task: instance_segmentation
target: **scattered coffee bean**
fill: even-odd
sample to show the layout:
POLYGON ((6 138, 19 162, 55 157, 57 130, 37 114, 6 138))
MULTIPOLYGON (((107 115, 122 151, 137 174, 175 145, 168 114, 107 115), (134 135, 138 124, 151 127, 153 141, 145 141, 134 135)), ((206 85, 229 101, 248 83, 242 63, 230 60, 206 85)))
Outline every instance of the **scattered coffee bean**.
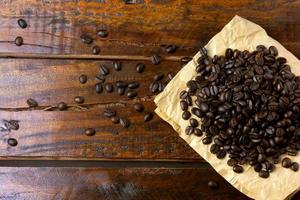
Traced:
POLYGON ((17 37, 16 37, 15 41, 15 45, 18 46, 22 46, 23 44, 23 38, 19 36, 17 37))
POLYGON ((138 73, 142 73, 144 71, 145 67, 146 66, 142 63, 138 63, 136 66, 136 70, 138 73))
POLYGON ((113 85, 110 83, 106 83, 105 85, 105 89, 107 93, 112 93, 114 89, 113 85))
POLYGON ((205 144, 210 144, 212 142, 212 138, 210 137, 206 137, 202 139, 202 143, 205 144))
POLYGON ((129 85, 124 81, 116 81, 116 87, 121 88, 125 88, 129 85))
POLYGON ((149 112, 145 114, 144 119, 145 122, 149 121, 153 118, 153 114, 150 112, 149 112))
POLYGON ((80 36, 82 42, 86 44, 91 44, 93 42, 93 38, 86 34, 84 34, 80 36))
POLYGON ((170 79, 168 80, 172 80, 174 76, 175 75, 171 72, 168 72, 167 77, 170 79))
POLYGON ((18 143, 16 139, 14 138, 9 138, 7 142, 8 142, 8 145, 13 146, 17 146, 18 143))
POLYGON ((89 128, 85 129, 85 135, 90 136, 94 136, 96 133, 95 129, 93 128, 89 128))
POLYGON ((127 93, 127 97, 129 98, 133 98, 137 96, 137 92, 132 90, 129 90, 127 93))
POLYGON ((183 111, 188 110, 188 103, 186 101, 182 100, 180 102, 180 106, 183 111))
POLYGON ((96 78, 99 82, 100 83, 104 83, 106 79, 105 80, 105 76, 104 76, 100 74, 101 75, 97 75, 96 78))
POLYGON ((103 113, 105 117, 111 118, 112 117, 116 116, 116 111, 110 108, 106 108, 108 109, 105 109, 103 113))
POLYGON ((163 79, 164 75, 163 73, 158 73, 160 74, 156 74, 153 79, 155 80, 153 81, 159 81, 163 79))
POLYGON ((218 182, 214 181, 212 181, 212 180, 208 182, 208 186, 213 189, 217 189, 219 186, 218 182))
POLYGON ((97 32, 97 34, 98 36, 102 38, 106 38, 108 35, 108 31, 104 29, 100 30, 97 32))
POLYGON ((264 170, 260 170, 262 171, 259 171, 259 176, 262 178, 268 178, 269 176, 269 172, 264 170))
POLYGON ((194 128, 191 126, 187 126, 185 130, 185 133, 188 135, 190 135, 194 133, 194 128))
POLYGON ((117 93, 121 96, 125 94, 125 88, 117 88, 117 93))
POLYGON ((57 106, 60 111, 63 111, 67 109, 68 107, 66 103, 64 102, 60 102, 60 104, 59 102, 57 106))
POLYGON ((104 76, 108 75, 110 71, 109 70, 105 65, 100 65, 100 74, 104 76))
POLYGON ((119 123, 120 122, 120 118, 117 116, 113 116, 112 118, 111 116, 111 121, 115 124, 119 123))
POLYGON ((299 168, 299 164, 295 162, 293 162, 290 167, 292 170, 296 172, 296 170, 297 172, 299 168))
POLYGON ((203 132, 198 128, 194 128, 194 135, 201 137, 203 134, 203 132))
POLYGON ((120 71, 122 68, 122 63, 118 61, 114 61, 113 64, 113 66, 116 71, 120 71))
POLYGON ((186 110, 186 112, 185 110, 182 114, 182 118, 185 120, 187 120, 191 117, 191 113, 190 112, 186 110))
POLYGON ((77 96, 74 98, 74 102, 78 104, 81 104, 85 102, 83 101, 85 101, 83 96, 77 96))
POLYGON ((37 107, 38 105, 37 101, 31 98, 29 98, 29 100, 28 98, 26 102, 29 107, 37 107))
POLYGON ((151 61, 154 65, 158 65, 161 61, 161 57, 159 55, 155 54, 154 53, 151 57, 151 61))
POLYGON ((121 118, 120 119, 120 123, 124 128, 128 128, 130 126, 130 122, 127 118, 123 117, 121 118))
POLYGON ((18 25, 21 26, 19 27, 23 29, 27 27, 27 22, 23 19, 19 19, 18 21, 18 25))
POLYGON ((132 82, 128 84, 128 88, 131 89, 135 89, 139 87, 140 86, 139 82, 132 82))
POLYGON ((149 88, 150 90, 150 92, 154 93, 158 92, 159 88, 159 82, 155 81, 151 83, 149 88))
POLYGON ((81 84, 85 84, 86 83, 88 79, 87 75, 83 75, 85 74, 79 76, 79 81, 81 84))
POLYGON ((285 157, 282 161, 282 167, 286 168, 290 168, 292 164, 292 163, 291 159, 286 157, 286 159, 285 157))
POLYGON ((19 121, 17 120, 8 120, 10 121, 6 120, 2 120, 4 124, 5 129, 8 131, 14 130, 18 130, 19 128, 19 121))
POLYGON ((244 170, 242 166, 236 164, 236 165, 233 166, 233 171, 237 173, 242 173, 244 170))
POLYGON ((97 46, 93 46, 92 50, 92 54, 96 55, 100 53, 101 50, 99 46, 95 45, 97 46))
POLYGON ((98 94, 103 92, 103 88, 102 83, 96 83, 95 88, 96 93, 98 93, 98 94))
POLYGON ((143 104, 137 103, 136 102, 133 106, 134 110, 138 112, 142 112, 144 109, 144 108, 143 104))

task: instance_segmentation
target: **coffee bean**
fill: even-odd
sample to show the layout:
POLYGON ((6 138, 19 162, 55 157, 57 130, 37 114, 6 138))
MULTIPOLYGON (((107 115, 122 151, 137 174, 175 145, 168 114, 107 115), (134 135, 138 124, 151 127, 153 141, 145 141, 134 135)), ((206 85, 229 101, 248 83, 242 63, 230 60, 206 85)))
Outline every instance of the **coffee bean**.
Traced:
POLYGON ((111 118, 112 117, 116 116, 116 111, 110 108, 106 108, 108 109, 105 109, 103 113, 105 117, 111 118))
POLYGON ((14 138, 9 138, 7 142, 9 143, 7 144, 14 147, 15 145, 16 147, 18 143, 16 139, 14 138))
POLYGON ((125 94, 125 88, 117 88, 117 93, 121 96, 125 94))
POLYGON ((80 36, 82 42, 86 44, 90 44, 94 42, 93 41, 92 37, 86 34, 84 34, 80 36))
POLYGON ((150 112, 146 113, 144 116, 144 120, 145 122, 149 121, 153 118, 153 114, 150 112))
POLYGON ((160 74, 156 74, 153 79, 155 80, 153 81, 159 81, 163 79, 164 75, 163 73, 158 73, 160 74))
POLYGON ((199 136, 199 137, 203 135, 203 132, 198 128, 194 128, 194 135, 199 136))
POLYGON ((268 178, 269 177, 269 173, 270 172, 266 171, 263 170, 259 172, 259 176, 262 178, 268 178))
POLYGON ((110 71, 105 65, 100 65, 100 74, 104 76, 108 75, 110 71))
POLYGON ((185 101, 181 100, 180 102, 180 106, 183 111, 187 110, 188 108, 188 103, 185 101))
POLYGON ((116 81, 116 87, 121 88, 126 88, 128 85, 126 82, 122 81, 116 81))
POLYGON ((113 64, 113 66, 116 71, 120 71, 122 68, 122 63, 118 61, 114 61, 113 64))
POLYGON ((181 63, 185 64, 192 60, 192 58, 190 57, 182 57, 181 59, 181 63))
POLYGON ((104 76, 100 74, 101 75, 97 75, 96 78, 96 80, 100 81, 98 82, 100 83, 104 83, 106 79, 105 80, 105 76, 104 76))
POLYGON ((178 47, 174 44, 170 44, 172 45, 167 45, 165 49, 166 53, 170 53, 168 54, 173 53, 174 53, 178 47))
POLYGON ((168 72, 167 77, 170 79, 168 80, 172 80, 174 76, 175 75, 171 72, 168 72))
POLYGON ((159 55, 155 54, 154 53, 151 57, 151 61, 154 65, 158 65, 161 61, 161 57, 159 55))
POLYGON ((149 88, 152 93, 154 93, 158 92, 159 86, 159 82, 155 81, 151 83, 149 88))
POLYGON ((28 98, 26 102, 28 106, 33 108, 34 107, 38 107, 38 105, 37 101, 31 98, 29 98, 29 100, 28 98))
POLYGON ((208 182, 208 186, 213 189, 217 189, 219 186, 218 182, 214 181, 212 181, 212 180, 208 182))
POLYGON ((94 128, 89 128, 85 129, 85 135, 88 136, 93 136, 97 133, 96 132, 94 128))
POLYGON ((197 87, 197 82, 193 80, 191 80, 186 83, 188 84, 186 84, 190 91, 191 92, 195 92, 196 91, 198 86, 197 87))
POLYGON ((138 112, 142 112, 144 109, 144 108, 143 104, 137 103, 136 102, 133 106, 134 110, 138 112))
POLYGON ((139 82, 132 82, 128 84, 128 88, 133 89, 135 89, 139 87, 140 86, 139 82))
POLYGON ((269 49, 271 55, 276 56, 278 55, 278 51, 276 47, 274 46, 270 46, 269 49))
POLYGON ((66 103, 64 102, 60 102, 60 104, 59 102, 57 106, 60 111, 68 110, 67 109, 68 107, 66 103))
POLYGON ((92 50, 92 54, 96 55, 100 53, 101 50, 99 46, 95 45, 97 46, 93 46, 92 50))
POLYGON ((281 165, 282 163, 282 167, 287 168, 291 167, 292 163, 291 159, 286 157, 286 158, 283 159, 281 165))
POLYGON ((206 137, 202 139, 202 143, 205 144, 210 144, 212 142, 212 138, 210 137, 206 137))
POLYGON ((198 126, 198 121, 196 119, 193 118, 189 119, 190 125, 190 126, 194 127, 194 128, 198 126))
POLYGON ((242 173, 244 170, 242 166, 236 164, 236 165, 233 166, 233 171, 236 173, 242 173))
POLYGON ((127 97, 129 98, 133 98, 137 96, 137 92, 132 90, 129 90, 127 93, 127 97))
POLYGON ((18 21, 18 25, 21 26, 19 27, 23 29, 27 27, 27 22, 23 19, 19 19, 18 21))
POLYGON ((112 84, 111 83, 107 83, 106 82, 105 87, 106 92, 111 93, 113 92, 114 88, 112 84))
POLYGON ((111 121, 115 124, 119 123, 120 122, 120 118, 117 116, 113 116, 112 118, 111 116, 111 121))
POLYGON ((81 104, 85 102, 83 101, 85 101, 83 96, 77 96, 74 98, 74 102, 78 104, 81 104))
POLYGON ((136 70, 138 73, 142 73, 144 71, 145 67, 146 66, 142 63, 138 63, 136 66, 136 70))
POLYGON ((185 130, 185 133, 188 135, 192 135, 190 134, 194 133, 194 128, 191 126, 187 126, 185 130))
POLYGON ((297 172, 299 168, 299 164, 295 162, 293 162, 290 167, 292 170, 296 172, 296 170, 297 172))
POLYGON ((85 84, 86 83, 88 79, 87 75, 83 75, 85 74, 79 76, 79 81, 81 84, 85 84))
POLYGON ((205 57, 206 55, 207 57, 207 52, 206 48, 202 47, 201 47, 199 51, 200 55, 205 57))
POLYGON ((102 38, 106 38, 108 35, 108 31, 104 29, 100 30, 97 32, 97 34, 98 36, 102 38))
POLYGON ((120 123, 124 128, 128 128, 130 126, 130 122, 127 118, 123 117, 121 118, 120 119, 120 123))
POLYGON ((188 111, 184 111, 182 114, 182 118, 185 120, 187 120, 191 117, 191 113, 188 111))
POLYGON ((23 38, 19 36, 17 37, 16 37, 15 41, 15 45, 18 46, 22 46, 23 44, 23 38))
POLYGON ((101 83, 96 83, 95 88, 96 93, 102 93, 103 91, 103 87, 101 83))

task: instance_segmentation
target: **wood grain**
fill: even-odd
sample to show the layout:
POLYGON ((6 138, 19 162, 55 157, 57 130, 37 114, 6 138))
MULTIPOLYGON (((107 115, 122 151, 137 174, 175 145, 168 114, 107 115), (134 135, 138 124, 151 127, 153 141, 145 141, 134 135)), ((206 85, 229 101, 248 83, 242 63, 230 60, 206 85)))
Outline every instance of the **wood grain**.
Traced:
POLYGON ((127 95, 119 96, 116 91, 112 93, 104 92, 98 95, 95 91, 96 77, 99 73, 100 65, 105 65, 110 69, 110 73, 106 78, 106 83, 111 83, 115 84, 116 81, 121 80, 128 82, 137 81, 141 83, 137 90, 139 98, 147 99, 152 101, 153 95, 149 90, 149 86, 153 80, 154 75, 161 73, 165 74, 164 81, 168 80, 167 76, 168 72, 173 72, 174 76, 181 67, 179 62, 163 61, 160 65, 156 66, 148 61, 122 61, 123 69, 117 72, 113 68, 113 61, 97 61, 75 60, 32 59, 0 59, 0 108, 5 108, 28 107, 26 100, 31 97, 38 102, 40 106, 44 106, 55 105, 62 101, 74 106, 74 96, 84 96, 86 104, 108 103, 129 102, 127 95), (137 63, 144 63, 146 67, 143 73, 137 73, 135 68, 137 63), (88 82, 84 84, 79 83, 79 77, 82 73, 88 76, 88 82))
POLYGON ((180 47, 176 55, 193 55, 199 47, 207 43, 210 39, 214 35, 237 14, 261 25, 268 33, 300 58, 300 18, 299 14, 300 6, 300 1, 292 0, 259 1, 251 0, 216 1, 180 0, 169 1, 161 0, 144 0, 134 4, 126 4, 122 1, 107 0, 103 1, 95 0, 64 0, 60 1, 54 0, 6 0, 0 2, 1 12, 0 52, 12 52, 58 54, 91 54, 91 45, 81 44, 79 37, 84 33, 91 35, 95 40, 94 44, 99 45, 102 49, 101 54, 111 54, 120 55, 124 54, 135 55, 151 55, 154 51, 163 54, 163 50, 160 45, 174 43, 180 47), (102 39, 96 36, 96 31, 105 27, 109 32, 108 38, 102 39), (28 23, 28 28, 24 29, 18 28, 17 18, 24 18, 28 23), (25 45, 17 47, 13 42, 17 35, 23 36, 25 45))
POLYGON ((233 198, 237 200, 249 200, 246 196, 236 190, 213 170, 206 165, 201 168, 195 169, 162 169, 154 168, 150 169, 132 168, 107 169, 105 168, 0 168, 0 178, 1 182, 0 189, 0 199, 7 200, 15 199, 13 200, 66 199, 72 199, 76 200, 89 199, 106 199, 113 200, 117 199, 146 200, 155 200, 160 199, 169 200, 180 200, 185 199, 190 200, 203 199, 208 200, 212 199, 217 200, 228 200, 233 198), (213 190, 207 186, 207 182, 211 180, 216 180, 220 186, 218 190, 213 190))

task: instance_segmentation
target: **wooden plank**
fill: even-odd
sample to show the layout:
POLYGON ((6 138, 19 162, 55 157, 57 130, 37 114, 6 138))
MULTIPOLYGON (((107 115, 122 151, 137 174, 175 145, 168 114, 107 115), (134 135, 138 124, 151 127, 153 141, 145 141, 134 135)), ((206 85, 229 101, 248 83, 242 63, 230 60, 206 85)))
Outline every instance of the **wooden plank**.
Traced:
POLYGON ((154 96, 149 90, 149 86, 153 80, 154 75, 161 73, 165 74, 164 81, 168 80, 167 76, 168 72, 173 72, 174 76, 181 67, 181 62, 164 61, 159 65, 155 66, 150 61, 121 61, 124 68, 120 71, 114 71, 112 61, 98 61, 76 60, 33 59, 0 59, 0 108, 6 108, 27 107, 26 100, 29 98, 33 98, 42 106, 55 105, 62 101, 74 106, 74 96, 85 96, 85 104, 110 103, 126 102, 129 100, 127 96, 119 96, 116 91, 116 87, 113 93, 104 92, 98 95, 95 91, 96 77, 99 73, 100 65, 105 65, 110 69, 110 73, 106 78, 106 83, 111 83, 115 84, 116 81, 121 80, 128 82, 136 81, 140 82, 140 86, 137 90, 139 98, 150 99, 154 96), (145 69, 143 73, 136 73, 136 65, 141 62, 145 64, 145 69), (78 77, 82 74, 88 75, 88 80, 86 84, 81 84, 78 77))
MULTIPOLYGON (((0 149, 1 154, 0 159, 73 159, 77 160, 86 159, 94 160, 101 159, 134 159, 143 160, 147 159, 156 160, 192 160, 201 161, 200 156, 189 147, 167 123, 155 115, 151 121, 145 123, 143 119, 143 113, 136 113, 130 104, 117 104, 110 107, 117 110, 119 117, 126 117, 130 120, 131 124, 128 129, 123 128, 120 124, 114 125, 109 118, 104 117, 103 112, 106 106, 95 106, 86 111, 24 111, 14 112, 0 111, 1 120, 19 120, 20 127, 18 131, 5 132, 1 132, 0 149), (88 137, 84 133, 85 128, 95 128, 97 132, 95 136, 88 137), (19 144, 14 147, 8 146, 7 141, 11 137, 16 138, 19 144)), ((144 103, 146 111, 153 111, 155 103, 147 102, 144 103)))
POLYGON ((263 26, 269 34, 293 52, 296 56, 300 57, 300 14, 300 2, 283 0, 265 1, 248 0, 244 1, 234 0, 230 1, 188 0, 176 0, 172 1, 158 0, 154 1, 148 0, 139 1, 135 4, 126 4, 122 1, 106 0, 86 0, 82 1, 74 0, 64 0, 60 1, 54 0, 11 0, 0 2, 1 13, 0 52, 16 52, 58 54, 90 54, 92 45, 81 44, 79 37, 84 33, 90 34, 95 40, 94 44, 99 45, 102 49, 102 54, 111 54, 150 55, 154 52, 162 53, 163 49, 159 45, 174 43, 180 47, 176 55, 193 55, 201 45, 206 44, 212 36, 216 34, 236 13, 263 26), (96 36, 97 29, 106 28, 109 32, 108 38, 102 39, 96 36), (24 18, 28 23, 28 28, 22 30, 17 23, 18 18, 24 18), (23 36, 25 45, 18 47, 13 43, 16 36, 23 36))
POLYGON ((237 200, 246 200, 250 199, 234 188, 209 167, 203 166, 202 168, 192 169, 170 169, 148 168, 144 169, 138 168, 121 168, 117 169, 95 168, 0 168, 0 178, 1 182, 0 189, 0 199, 7 200, 13 199, 15 200, 62 199, 72 199, 76 200, 89 199, 133 199, 154 200, 159 199, 170 200, 180 200, 185 199, 189 200, 200 199, 228 200, 233 198, 237 200), (207 186, 207 182, 211 180, 216 180, 219 184, 219 189, 213 190, 207 186))

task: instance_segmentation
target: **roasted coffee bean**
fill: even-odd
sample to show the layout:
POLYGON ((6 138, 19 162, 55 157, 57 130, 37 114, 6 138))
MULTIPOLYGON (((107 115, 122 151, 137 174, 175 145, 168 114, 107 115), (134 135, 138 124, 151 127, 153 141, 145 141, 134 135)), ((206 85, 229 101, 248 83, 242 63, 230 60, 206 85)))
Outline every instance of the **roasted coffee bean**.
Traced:
POLYGON ((269 172, 264 170, 262 170, 259 172, 259 176, 262 178, 268 178, 269 176, 269 172))
POLYGON ((92 136, 96 134, 96 130, 93 128, 89 128, 85 129, 85 135, 90 136, 92 136))
POLYGON ((5 129, 9 131, 12 130, 18 130, 19 128, 19 121, 17 120, 12 120, 6 121, 8 120, 3 120, 4 125, 5 129))
POLYGON ((185 64, 192 60, 192 58, 190 57, 182 57, 181 60, 182 63, 185 64))
POLYGON ((26 102, 29 107, 37 107, 38 105, 37 101, 31 98, 29 98, 29 100, 28 98, 26 102))
POLYGON ((188 111, 184 111, 182 114, 182 118, 185 120, 187 120, 191 117, 191 113, 188 111))
POLYGON ((115 124, 119 123, 120 122, 120 118, 117 116, 113 116, 112 118, 111 116, 111 121, 115 124))
POLYGON ((125 94, 125 88, 117 88, 117 93, 121 96, 125 94))
POLYGON ((127 118, 123 117, 120 118, 120 123, 124 128, 128 128, 130 126, 130 122, 127 118))
POLYGON ((213 189, 217 189, 219 186, 218 182, 214 181, 213 182, 212 180, 208 182, 208 187, 212 188, 213 189))
POLYGON ((97 46, 93 46, 92 50, 92 54, 96 55, 100 53, 101 50, 99 46, 95 45, 97 46))
POLYGON ((104 83, 106 79, 105 80, 105 76, 104 76, 100 74, 101 75, 97 75, 96 77, 96 80, 100 82, 98 83, 104 83))
POLYGON ((9 138, 7 142, 8 142, 8 145, 13 146, 17 146, 18 143, 16 139, 14 138, 9 138))
POLYGON ((205 144, 210 144, 212 142, 212 138, 210 137, 206 137, 202 139, 202 143, 205 144))
POLYGON ((155 80, 153 81, 159 81, 163 79, 164 75, 163 73, 158 73, 160 74, 156 74, 153 79, 155 80))
POLYGON ((278 55, 278 51, 276 47, 274 46, 270 46, 269 49, 271 55, 276 56, 278 55))
POLYGON ((81 104, 85 102, 83 101, 85 101, 83 96, 77 96, 74 98, 74 102, 78 104, 81 104))
POLYGON ((124 81, 116 81, 116 87, 121 88, 125 88, 129 85, 124 81))
POLYGON ((105 117, 109 117, 108 118, 116 116, 116 111, 110 108, 106 108, 108 109, 105 109, 103 113, 105 117))
POLYGON ((68 107, 66 103, 64 102, 60 102, 60 104, 59 102, 57 106, 60 111, 68 110, 67 109, 68 107))
POLYGON ((90 36, 86 34, 84 34, 80 36, 81 41, 86 44, 89 44, 93 43, 93 38, 90 36))
POLYGON ((293 162, 290 167, 292 170, 296 172, 296 170, 297 172, 299 168, 299 164, 295 162, 293 162))
POLYGON ((129 83, 127 87, 131 89, 135 89, 139 87, 140 86, 139 82, 133 82, 129 83))
POLYGON ((189 89, 190 92, 195 92, 197 89, 197 82, 193 80, 191 80, 186 83, 188 84, 186 84, 189 89))
POLYGON ((188 108, 188 103, 185 101, 181 100, 180 102, 180 106, 183 111, 187 110, 188 108))
POLYGON ((113 64, 113 66, 116 71, 120 71, 122 68, 122 63, 118 61, 114 61, 113 64))
POLYGON ((88 79, 87 75, 83 75, 85 74, 79 76, 79 81, 81 84, 85 84, 86 83, 88 79))
POLYGON ((158 92, 159 86, 159 82, 155 81, 151 83, 149 88, 152 93, 154 93, 158 92))
POLYGON ((244 170, 242 166, 236 164, 236 165, 233 166, 233 171, 236 173, 242 173, 244 170))
POLYGON ((287 168, 291 167, 292 163, 291 159, 286 157, 286 158, 283 159, 281 165, 282 163, 282 167, 287 168))
POLYGON ((203 134, 203 132, 198 128, 194 128, 194 135, 201 137, 203 134))
POLYGON ((196 119, 192 118, 190 120, 189 118, 190 125, 195 128, 196 127, 198 126, 198 121, 196 119))
POLYGON ((168 80, 172 80, 174 76, 175 75, 171 72, 168 72, 167 77, 170 79, 168 80))
POLYGON ((15 38, 15 45, 18 46, 22 46, 23 44, 23 38, 20 36, 19 36, 15 38))
POLYGON ((159 55, 155 54, 154 53, 151 57, 151 61, 154 65, 158 65, 161 61, 161 57, 159 55))
POLYGON ((23 19, 19 19, 18 21, 18 25, 21 26, 19 27, 23 29, 27 27, 27 22, 23 19))
POLYGON ((100 65, 100 74, 104 76, 108 75, 110 71, 105 65, 100 65))
POLYGON ((136 102, 133 106, 134 110, 138 112, 142 112, 144 109, 144 108, 143 104, 137 103, 136 102))
POLYGON ((194 133, 194 128, 191 126, 187 126, 185 130, 185 133, 188 135, 190 135, 194 133))
POLYGON ((96 83, 95 85, 95 89, 96 93, 102 93, 103 91, 103 87, 101 83, 96 83))
POLYGON ((144 71, 145 67, 146 66, 142 63, 138 63, 136 66, 136 70, 138 73, 142 73, 144 71))
POLYGON ((145 122, 150 121, 153 117, 153 113, 149 112, 144 115, 144 120, 145 122))
POLYGON ((97 32, 97 34, 98 36, 102 38, 106 38, 108 35, 108 31, 104 29, 100 30, 97 32))
POLYGON ((174 53, 178 47, 174 44, 170 44, 172 45, 167 45, 165 49, 166 53, 170 53, 168 54, 173 53, 174 53))
POLYGON ((133 98, 137 96, 137 92, 132 90, 129 90, 127 93, 127 97, 129 98, 133 98))
POLYGON ((106 83, 105 85, 105 89, 107 93, 109 93, 113 92, 114 88, 112 84, 110 83, 106 83))

